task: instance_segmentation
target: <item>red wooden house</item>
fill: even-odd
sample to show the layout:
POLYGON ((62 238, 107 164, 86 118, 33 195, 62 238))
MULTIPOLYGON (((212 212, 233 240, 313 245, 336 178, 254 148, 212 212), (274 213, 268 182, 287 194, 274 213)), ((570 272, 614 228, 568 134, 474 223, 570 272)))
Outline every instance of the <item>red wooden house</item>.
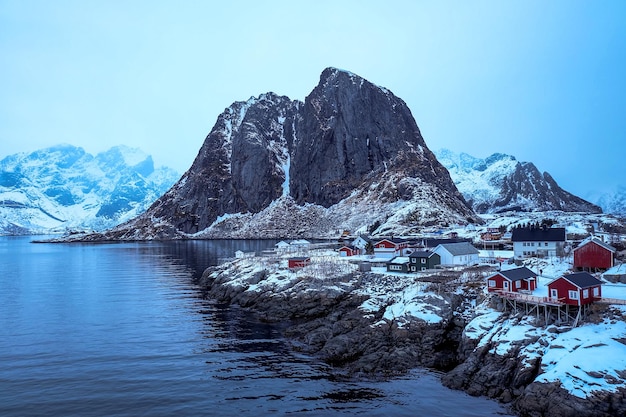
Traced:
POLYGON ((601 298, 601 281, 590 274, 586 272, 577 272, 559 277, 548 284, 549 297, 569 305, 584 305, 592 303, 596 299, 601 298))
POLYGON ((520 267, 512 269, 496 272, 487 278, 487 288, 489 292, 500 291, 512 292, 527 291, 532 291, 536 289, 537 283, 537 274, 526 267, 520 267))
POLYGON ((361 251, 360 249, 354 246, 348 245, 340 248, 339 251, 340 256, 344 257, 351 256, 360 255, 361 251))
POLYGON ((375 256, 378 256, 391 258, 397 256, 404 256, 409 244, 409 240, 394 238, 385 238, 374 242, 374 252, 375 256))
POLYGON ((288 259, 288 268, 291 269, 295 269, 302 268, 310 264, 312 262, 311 261, 310 257, 293 257, 288 259))
POLYGON ((613 267, 616 250, 615 248, 603 242, 599 238, 591 237, 582 241, 574 250, 574 267, 578 270, 584 270, 588 271, 597 270, 606 270, 613 267))

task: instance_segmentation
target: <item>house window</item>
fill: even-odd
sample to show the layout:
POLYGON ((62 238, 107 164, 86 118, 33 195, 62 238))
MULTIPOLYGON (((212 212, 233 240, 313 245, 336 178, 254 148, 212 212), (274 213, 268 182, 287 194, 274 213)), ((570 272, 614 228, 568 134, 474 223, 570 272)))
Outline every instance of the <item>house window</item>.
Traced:
POLYGON ((391 265, 390 268, 392 270, 400 271, 402 270, 402 266, 400 265, 391 265))
POLYGON ((578 291, 573 290, 569 290, 568 293, 568 297, 573 300, 577 300, 579 299, 579 295, 578 291))
POLYGON ((411 261, 412 263, 416 263, 416 258, 412 258, 411 261))
POLYGON ((548 242, 544 242, 546 243, 543 245, 547 247, 548 246, 548 242))
POLYGON ((489 280, 488 282, 488 286, 494 288, 492 287, 496 287, 496 281, 494 280, 489 280))
POLYGON ((589 291, 588 289, 584 289, 583 292, 583 299, 588 299, 589 297, 589 291))
POLYGON ((422 264, 426 264, 426 259, 424 258, 422 258, 421 261, 422 264))
POLYGON ((521 281, 516 281, 515 286, 515 287, 519 289, 520 287, 521 289, 521 281))
POLYGON ((598 287, 594 287, 593 290, 593 295, 594 297, 598 297, 600 296, 599 289, 598 287))

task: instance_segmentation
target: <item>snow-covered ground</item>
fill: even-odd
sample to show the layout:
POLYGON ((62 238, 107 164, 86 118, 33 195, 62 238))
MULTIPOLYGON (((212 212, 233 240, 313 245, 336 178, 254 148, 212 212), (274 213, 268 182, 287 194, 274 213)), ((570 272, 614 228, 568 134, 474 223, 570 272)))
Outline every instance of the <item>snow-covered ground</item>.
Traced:
MULTIPOLYGON (((571 394, 584 399, 595 391, 613 391, 626 388, 626 306, 610 306, 610 314, 599 323, 583 322, 577 328, 559 327, 552 325, 545 327, 537 326, 533 316, 525 317, 510 317, 483 304, 477 308, 474 319, 467 325, 464 334, 467 338, 479 340, 478 348, 490 344, 492 353, 505 356, 514 346, 526 343, 519 353, 520 360, 529 367, 533 359, 541 358, 541 372, 535 382, 558 383, 571 394)), ((571 271, 572 264, 570 259, 550 261, 531 259, 524 264, 535 272, 542 271, 542 275, 538 276, 538 287, 532 294, 539 296, 548 296, 547 286, 550 281, 571 271)), ((602 287, 602 294, 604 298, 626 299, 626 284, 617 284, 605 283, 602 287)), ((502 269, 516 268, 515 265, 503 264, 502 269)))
POLYGON ((612 306, 614 318, 606 318, 600 323, 584 323, 578 327, 569 329, 554 326, 538 327, 533 323, 533 317, 518 318, 506 316, 499 312, 483 306, 476 316, 466 327, 464 334, 467 338, 479 340, 478 348, 488 345, 493 346, 491 352, 498 355, 505 355, 516 345, 523 344, 517 358, 529 367, 533 359, 541 358, 541 372, 534 382, 558 383, 571 394, 581 398, 589 396, 595 391, 614 391, 626 388, 626 346, 624 342, 626 337, 625 306, 612 306))

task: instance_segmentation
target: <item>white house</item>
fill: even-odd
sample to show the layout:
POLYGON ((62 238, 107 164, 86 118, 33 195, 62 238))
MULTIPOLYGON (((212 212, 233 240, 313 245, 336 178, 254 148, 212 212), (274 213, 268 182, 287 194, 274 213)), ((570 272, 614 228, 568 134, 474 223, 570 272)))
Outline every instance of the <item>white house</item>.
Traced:
POLYGON ((532 257, 556 257, 562 254, 566 239, 566 232, 565 228, 547 228, 539 227, 537 228, 517 228, 513 229, 511 239, 513 243, 514 255, 515 259, 520 259, 532 257))
POLYGON ((479 263, 479 252, 470 242, 462 242, 458 243, 452 243, 440 244, 432 251, 441 257, 441 265, 474 265, 479 263))
POLYGON ((282 253, 288 252, 291 251, 291 245, 288 243, 284 241, 281 241, 277 243, 276 242, 275 247, 277 252, 282 253))

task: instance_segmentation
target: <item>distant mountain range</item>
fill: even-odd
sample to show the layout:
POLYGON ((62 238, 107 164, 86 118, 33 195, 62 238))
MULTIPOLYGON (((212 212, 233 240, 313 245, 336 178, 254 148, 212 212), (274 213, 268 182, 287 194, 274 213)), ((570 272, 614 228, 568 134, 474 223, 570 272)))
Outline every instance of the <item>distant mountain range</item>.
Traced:
POLYGON ((141 213, 160 196, 166 192, 179 177, 174 170, 163 167, 155 169, 152 158, 140 150, 119 145, 94 156, 86 152, 82 148, 69 145, 60 145, 27 153, 21 153, 8 156, 0 161, 0 234, 41 234, 91 230, 99 231, 112 227, 141 213))
POLYGON ((603 211, 601 207, 563 190, 548 172, 541 173, 533 163, 517 161, 515 157, 499 153, 495 153, 484 159, 477 158, 465 153, 456 153, 447 149, 442 149, 434 152, 438 159, 449 171, 451 177, 458 188, 468 202, 477 213, 495 213, 509 211, 556 211, 599 213, 603 211))
MULTIPOLYGON (((319 82, 303 102, 269 92, 231 105, 218 118, 189 170, 180 177, 170 168, 155 168, 151 157, 141 151, 119 146, 94 156, 77 147, 65 145, 9 156, 0 161, 0 234, 22 234, 93 231, 90 235, 74 233, 77 240, 139 240, 143 239, 336 237, 343 232, 397 235, 415 234, 452 225, 484 222, 477 213, 552 211, 600 213, 601 207, 563 190, 547 172, 540 173, 531 162, 519 162, 513 156, 496 153, 484 159, 444 149, 433 153, 428 148, 406 103, 385 88, 377 86, 353 73, 329 67, 322 72, 319 82)), ((606 212, 623 213, 626 191, 601 199, 606 212)))

